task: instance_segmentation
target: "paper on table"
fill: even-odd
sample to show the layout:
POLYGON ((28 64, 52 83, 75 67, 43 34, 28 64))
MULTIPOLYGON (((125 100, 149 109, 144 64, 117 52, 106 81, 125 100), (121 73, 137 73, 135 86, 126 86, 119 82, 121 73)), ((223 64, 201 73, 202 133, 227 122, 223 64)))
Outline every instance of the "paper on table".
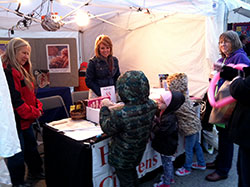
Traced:
POLYGON ((95 127, 86 129, 87 130, 83 130, 69 131, 65 131, 65 135, 71 138, 79 141, 81 140, 85 140, 103 133, 103 132, 100 127, 96 127, 98 126, 95 127))
POLYGON ((101 126, 97 126, 93 123, 89 121, 85 120, 72 120, 71 118, 67 118, 67 119, 60 120, 49 123, 47 125, 59 131, 64 132, 65 135, 71 138, 79 141, 80 140, 85 140, 103 133, 103 132, 100 127, 101 126))
POLYGON ((116 103, 116 99, 115 88, 114 86, 108 86, 106 87, 102 87, 100 88, 101 92, 101 96, 109 96, 111 101, 114 103, 116 103))
POLYGON ((95 126, 95 124, 89 121, 85 120, 72 120, 71 118, 67 118, 67 119, 60 120, 51 122, 52 123, 48 123, 48 125, 60 131, 71 130, 87 129, 87 128, 95 126))

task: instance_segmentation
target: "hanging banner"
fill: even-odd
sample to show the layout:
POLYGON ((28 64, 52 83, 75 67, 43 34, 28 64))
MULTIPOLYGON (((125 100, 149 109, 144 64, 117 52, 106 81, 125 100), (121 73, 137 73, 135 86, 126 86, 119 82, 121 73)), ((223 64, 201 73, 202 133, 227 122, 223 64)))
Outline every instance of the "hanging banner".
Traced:
MULTIPOLYGON (((110 138, 109 138, 92 145, 92 167, 93 175, 92 173, 93 186, 96 187, 119 187, 119 181, 115 173, 115 172, 114 168, 109 165, 108 162, 108 144, 110 140, 110 138)), ((140 178, 144 176, 147 173, 154 170, 162 165, 161 160, 160 154, 152 149, 151 145, 151 141, 149 141, 147 145, 142 159, 140 163, 137 167, 138 178, 139 177, 140 178)))

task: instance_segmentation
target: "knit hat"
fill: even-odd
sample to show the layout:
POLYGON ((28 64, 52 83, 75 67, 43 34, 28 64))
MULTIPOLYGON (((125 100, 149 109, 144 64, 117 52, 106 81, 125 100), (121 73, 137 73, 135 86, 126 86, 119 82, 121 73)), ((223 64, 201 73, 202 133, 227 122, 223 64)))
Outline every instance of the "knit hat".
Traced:
POLYGON ((170 103, 172 98, 172 94, 171 91, 163 91, 165 92, 161 93, 161 97, 162 97, 166 105, 169 106, 170 103))

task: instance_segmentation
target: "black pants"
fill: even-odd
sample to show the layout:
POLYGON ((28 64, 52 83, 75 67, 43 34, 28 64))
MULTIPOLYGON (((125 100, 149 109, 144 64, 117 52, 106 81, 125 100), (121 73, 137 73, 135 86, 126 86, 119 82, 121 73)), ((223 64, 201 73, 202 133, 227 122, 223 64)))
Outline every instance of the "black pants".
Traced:
POLYGON ((25 169, 25 161, 31 174, 35 175, 38 173, 42 172, 42 161, 40 157, 39 153, 37 149, 37 145, 35 137, 33 131, 32 127, 29 128, 25 130, 22 130, 18 133, 22 151, 18 153, 13 156, 8 158, 8 162, 7 164, 9 171, 11 179, 13 185, 17 185, 22 184, 24 183, 25 169))
POLYGON ((123 169, 115 168, 117 177, 118 177, 120 183, 120 187, 138 187, 138 178, 136 168, 128 169, 123 169))
POLYGON ((245 148, 241 146, 239 148, 238 156, 237 167, 239 178, 238 186, 241 187, 249 187, 250 185, 250 180, 249 176, 250 170, 250 150, 249 148, 245 148))
POLYGON ((216 127, 219 132, 219 138, 218 142, 219 144, 218 153, 216 159, 216 173, 220 175, 221 176, 227 176, 232 165, 233 156, 234 146, 232 142, 229 138, 229 133, 227 128, 224 128, 216 127))

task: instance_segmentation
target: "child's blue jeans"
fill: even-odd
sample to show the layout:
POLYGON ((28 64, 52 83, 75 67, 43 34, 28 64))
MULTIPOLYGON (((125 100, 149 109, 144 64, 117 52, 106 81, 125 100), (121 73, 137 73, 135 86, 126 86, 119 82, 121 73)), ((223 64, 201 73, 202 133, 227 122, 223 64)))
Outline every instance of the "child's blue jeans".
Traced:
POLYGON ((185 155, 186 157, 184 167, 186 170, 190 171, 191 169, 192 164, 193 160, 193 150, 195 149, 197 161, 198 165, 203 166, 207 165, 205 163, 205 162, 202 149, 200 144, 199 141, 199 133, 197 132, 198 133, 189 136, 185 136, 185 155))

